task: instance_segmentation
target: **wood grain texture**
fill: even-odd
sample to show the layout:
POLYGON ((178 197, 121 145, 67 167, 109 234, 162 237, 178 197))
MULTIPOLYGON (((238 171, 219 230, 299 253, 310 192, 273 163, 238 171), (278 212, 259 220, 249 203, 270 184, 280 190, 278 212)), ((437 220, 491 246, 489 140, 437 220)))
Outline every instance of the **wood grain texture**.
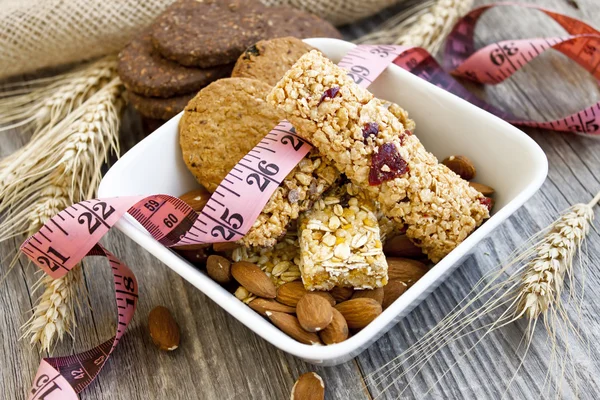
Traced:
MULTIPOLYGON (((140 285, 140 299, 137 312, 120 346, 97 380, 81 395, 82 399, 106 400, 145 399, 287 399, 295 378, 306 371, 316 371, 326 380, 326 399, 414 399, 497 399, 502 398, 539 399, 549 364, 546 336, 541 328, 535 336, 527 358, 509 389, 505 392, 508 382, 518 368, 522 350, 517 348, 525 328, 524 323, 516 323, 493 333, 466 359, 459 357, 476 340, 469 338, 448 347, 423 368, 405 392, 402 379, 383 394, 381 386, 362 389, 363 379, 399 354, 429 330, 468 293, 473 284, 530 235, 553 220, 562 210, 575 203, 589 200, 600 188, 600 142, 567 134, 528 129, 527 133, 545 150, 549 161, 549 176, 538 194, 480 245, 476 250, 448 280, 406 318, 356 359, 337 367, 315 367, 283 353, 259 338, 167 267, 155 259, 119 232, 109 232, 103 243, 134 270, 140 285), (171 353, 158 352, 152 344, 146 326, 148 313, 156 304, 170 308, 181 328, 182 338, 180 349, 171 353), (456 362, 456 366, 443 377, 445 370, 456 362)), ((516 114, 533 118, 550 118, 568 114, 600 98, 596 83, 584 70, 560 54, 548 53, 498 87, 472 88, 483 98, 516 114)), ((0 284, 0 398, 23 399, 38 365, 40 354, 20 340, 19 326, 28 319, 35 297, 32 288, 39 275, 23 261, 0 284)), ((575 287, 585 286, 585 299, 579 312, 573 311, 571 316, 587 340, 587 347, 573 341, 570 345, 579 385, 564 383, 560 393, 567 399, 596 399, 600 390, 600 299, 600 235, 593 230, 588 241, 589 265, 576 274, 575 287)), ((102 260, 85 260, 85 282, 89 295, 78 312, 78 325, 75 338, 66 340, 53 351, 53 355, 70 354, 93 346, 114 335, 115 314, 109 270, 102 260)), ((484 17, 477 30, 477 45, 502 39, 530 37, 561 33, 557 25, 539 12, 503 8, 484 17)), ((600 15, 600 3, 595 0, 539 0, 537 4, 595 23, 600 15)), ((124 152, 144 136, 139 118, 129 109, 122 127, 121 144, 124 152)), ((22 145, 27 137, 10 131, 1 135, 0 155, 4 156, 22 145)), ((388 10, 366 22, 343 30, 349 38, 374 26, 394 11, 388 10)), ((12 240, 0 244, 3 273, 20 241, 12 240)), ((476 1, 477 6, 488 2, 476 1)))

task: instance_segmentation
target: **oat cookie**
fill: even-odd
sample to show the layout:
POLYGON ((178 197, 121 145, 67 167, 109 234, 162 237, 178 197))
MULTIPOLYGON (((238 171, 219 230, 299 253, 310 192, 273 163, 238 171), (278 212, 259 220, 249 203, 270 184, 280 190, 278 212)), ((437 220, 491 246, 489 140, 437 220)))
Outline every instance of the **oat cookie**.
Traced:
POLYGON ((127 98, 136 110, 145 117, 160 120, 167 120, 173 117, 183 110, 188 102, 194 97, 194 94, 186 94, 169 98, 146 97, 127 91, 127 98))
POLYGON ((186 66, 197 66, 206 68, 235 62, 239 55, 250 45, 265 37, 267 25, 264 15, 265 7, 256 0, 207 0, 203 1, 189 0, 183 0, 175 3, 166 10, 155 22, 150 29, 154 46, 164 56, 186 66))
POLYGON ((257 79, 274 86, 301 56, 314 48, 306 44, 299 39, 292 37, 284 37, 268 40, 263 40, 249 47, 238 59, 232 73, 232 77, 244 77, 257 79))
POLYGON ((325 37, 332 38, 342 38, 341 33, 329 22, 315 15, 287 6, 269 8, 266 15, 268 28, 267 37, 272 38, 290 36, 300 38, 325 37))
POLYGON ((195 92, 215 80, 228 75, 233 65, 215 67, 207 69, 191 68, 185 67, 163 57, 152 46, 150 35, 146 33, 135 39, 123 49, 119 55, 118 73, 126 88, 130 91, 148 97, 170 97, 195 92))
POLYGON ((244 78, 226 78, 213 83, 201 90, 188 105, 180 122, 180 144, 186 165, 199 182, 210 191, 214 191, 229 172, 263 137, 283 119, 282 113, 266 103, 265 98, 272 86, 260 81, 244 78))

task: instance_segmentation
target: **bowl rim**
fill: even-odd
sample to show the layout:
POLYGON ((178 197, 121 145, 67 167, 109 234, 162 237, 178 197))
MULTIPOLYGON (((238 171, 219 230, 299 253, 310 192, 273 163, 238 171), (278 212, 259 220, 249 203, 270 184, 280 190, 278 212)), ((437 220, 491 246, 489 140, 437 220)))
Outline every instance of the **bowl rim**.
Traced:
MULTIPOLYGON (((367 347, 388 325, 421 296, 478 243, 524 204, 542 185, 547 175, 548 167, 547 159, 543 151, 535 141, 522 131, 497 117, 393 64, 387 68, 404 79, 418 80, 420 85, 425 85, 433 94, 451 102, 461 102, 473 113, 494 119, 505 128, 506 134, 518 140, 533 158, 533 162, 537 169, 528 185, 443 259, 433 267, 369 325, 345 341, 337 344, 320 346, 302 344, 288 336, 178 255, 154 239, 129 215, 117 222, 114 226, 132 239, 201 291, 207 296, 248 328, 273 345, 286 352, 303 359, 314 362, 336 361, 367 347)), ((167 122, 132 148, 115 163, 103 177, 98 190, 99 197, 110 197, 110 182, 119 176, 118 170, 124 168, 156 140, 162 132, 175 128, 183 112, 167 122)), ((320 38, 304 40, 318 49, 323 45, 351 48, 356 45, 339 39, 320 38)))

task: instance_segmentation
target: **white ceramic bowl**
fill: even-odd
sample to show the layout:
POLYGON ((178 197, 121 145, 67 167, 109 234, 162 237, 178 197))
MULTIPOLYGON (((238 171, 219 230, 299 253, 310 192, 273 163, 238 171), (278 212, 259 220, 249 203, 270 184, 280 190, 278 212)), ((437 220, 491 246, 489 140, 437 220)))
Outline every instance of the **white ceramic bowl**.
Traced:
MULTIPOLYGON (((542 184, 547 174, 547 159, 538 145, 523 132, 494 116, 392 64, 369 88, 377 96, 396 103, 407 109, 417 125, 416 133, 427 149, 440 158, 455 154, 467 155, 477 167, 477 180, 496 188, 494 215, 431 270, 367 327, 345 342, 329 346, 312 346, 299 343, 282 332, 181 257, 157 242, 128 214, 115 226, 179 274, 261 337, 280 349, 309 362, 335 366, 354 357, 379 338, 424 299, 460 264, 460 260, 466 255, 488 234, 532 196, 542 184)), ((178 142, 178 124, 181 114, 169 121, 130 150, 109 170, 100 184, 99 198, 132 195, 147 195, 160 193, 178 196, 199 186, 185 167, 178 142)), ((332 39, 309 39, 308 43, 319 49, 336 63, 354 44, 332 39)))

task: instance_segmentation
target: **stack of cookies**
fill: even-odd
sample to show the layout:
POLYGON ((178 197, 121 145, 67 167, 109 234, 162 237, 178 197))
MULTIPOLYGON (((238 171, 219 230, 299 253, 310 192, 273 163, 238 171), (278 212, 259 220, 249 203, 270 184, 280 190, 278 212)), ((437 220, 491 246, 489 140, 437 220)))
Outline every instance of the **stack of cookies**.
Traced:
POLYGON ((167 120, 180 112, 199 90, 216 80, 230 75, 235 62, 244 51, 260 40, 288 36, 300 38, 315 37, 340 37, 340 33, 329 23, 313 15, 288 7, 266 7, 257 0, 180 0, 168 8, 148 29, 135 39, 120 53, 118 70, 120 77, 127 89, 129 101, 146 119, 167 120))

